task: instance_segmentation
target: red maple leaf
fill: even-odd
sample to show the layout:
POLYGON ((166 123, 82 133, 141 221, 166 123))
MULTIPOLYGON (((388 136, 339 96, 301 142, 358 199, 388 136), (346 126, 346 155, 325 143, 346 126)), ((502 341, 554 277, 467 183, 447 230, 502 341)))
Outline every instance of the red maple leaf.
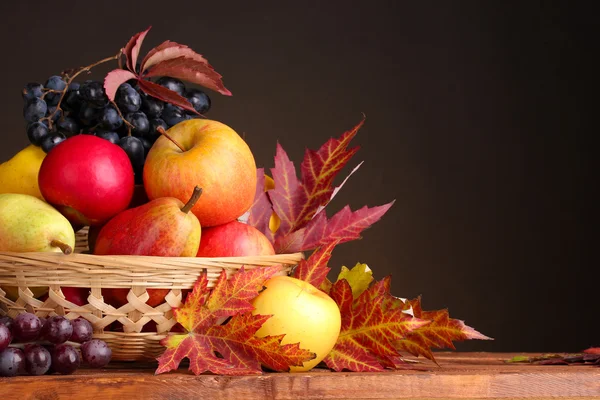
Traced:
POLYGON ((250 301, 257 296, 265 281, 279 272, 280 267, 264 267, 247 270, 242 269, 228 279, 225 270, 221 273, 212 291, 207 288, 207 277, 205 273, 201 275, 181 308, 174 309, 176 320, 188 331, 184 334, 171 334, 160 342, 166 349, 158 359, 159 364, 155 374, 160 374, 176 369, 184 358, 188 358, 190 362, 189 369, 197 375, 207 371, 219 374, 236 375, 259 374, 263 365, 275 371, 286 371, 292 366, 301 366, 304 362, 314 358, 315 354, 300 348, 298 343, 281 345, 284 335, 260 337, 255 337, 255 333, 270 316, 260 315, 252 315, 253 308, 250 301), (224 317, 231 317, 225 324, 218 323, 224 317))
POLYGON ((224 86, 220 75, 214 69, 203 56, 195 52, 187 46, 174 42, 166 41, 149 51, 137 68, 137 62, 142 44, 151 27, 145 31, 135 34, 123 48, 122 52, 126 59, 126 69, 116 69, 108 73, 104 81, 104 87, 108 98, 114 102, 118 87, 129 80, 133 79, 137 80, 141 90, 148 95, 178 106, 184 109, 197 114, 191 103, 184 97, 173 91, 150 81, 149 78, 160 76, 167 76, 198 84, 202 86, 228 96, 232 93, 224 86))

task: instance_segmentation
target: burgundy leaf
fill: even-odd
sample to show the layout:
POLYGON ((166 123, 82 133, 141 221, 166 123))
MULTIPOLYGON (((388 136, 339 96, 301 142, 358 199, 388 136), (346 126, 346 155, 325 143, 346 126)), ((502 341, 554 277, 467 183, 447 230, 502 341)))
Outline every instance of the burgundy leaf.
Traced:
POLYGON ((272 209, 272 205, 264 189, 265 185, 265 177, 263 168, 259 168, 257 171, 257 183, 256 192, 253 205, 250 208, 248 215, 247 223, 260 231, 273 243, 273 233, 269 226, 270 219, 273 211, 272 209))
POLYGON ((353 297, 352 290, 347 280, 343 279, 335 282, 331 288, 329 295, 338 305, 342 314, 346 314, 350 312, 353 306, 353 297))
POLYGON ((163 101, 173 104, 191 112, 198 113, 187 99, 181 96, 175 92, 153 82, 146 80, 140 79, 138 83, 143 92, 151 96, 163 101))
POLYGON ((331 268, 328 267, 328 263, 331 257, 331 254, 338 242, 334 241, 328 244, 323 246, 318 249, 307 259, 300 261, 294 272, 294 277, 307 282, 316 287, 320 287, 320 286, 326 278, 331 268))
POLYGON ((142 62, 140 72, 143 72, 154 65, 167 60, 184 56, 204 64, 208 65, 208 61, 200 55, 187 46, 167 40, 149 52, 148 53, 142 62))
POLYGON ((131 38, 125 47, 124 51, 127 61, 127 66, 131 72, 136 72, 135 68, 137 63, 137 60, 142 43, 145 37, 151 28, 150 25, 145 31, 138 33, 131 38))
POLYGON ((303 204, 304 191, 301 186, 301 184, 296 175, 294 165, 281 145, 277 143, 275 162, 275 167, 271 169, 271 173, 276 184, 274 189, 269 191, 269 198, 273 204, 273 208, 276 214, 280 217, 281 223, 278 230, 278 234, 285 234, 290 232, 294 227, 298 210, 297 204, 303 204))
POLYGON ((211 66, 195 59, 185 56, 165 60, 158 63, 151 67, 144 75, 145 77, 168 76, 195 83, 216 91, 224 95, 230 96, 231 92, 225 88, 221 79, 221 75, 216 72, 211 66))
POLYGON ((111 101, 115 100, 116 93, 119 86, 124 83, 131 79, 137 79, 137 76, 133 73, 129 71, 122 69, 115 69, 107 74, 104 81, 104 88, 107 96, 111 101))

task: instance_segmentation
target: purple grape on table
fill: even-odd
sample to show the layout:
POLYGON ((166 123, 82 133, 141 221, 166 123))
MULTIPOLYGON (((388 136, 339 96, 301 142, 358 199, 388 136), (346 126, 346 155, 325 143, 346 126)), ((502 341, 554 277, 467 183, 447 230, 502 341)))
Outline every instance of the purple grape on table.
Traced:
POLYGON ((63 133, 66 137, 70 137, 78 133, 80 129, 78 121, 74 118, 66 116, 68 117, 63 117, 58 120, 57 125, 56 123, 58 132, 63 133))
POLYGON ((73 328, 70 320, 62 316, 53 316, 48 318, 41 331, 41 337, 50 342, 56 344, 64 343, 72 336, 73 328))
POLYGON ((73 327, 73 331, 71 336, 70 341, 79 343, 83 343, 88 341, 92 339, 93 335, 93 327, 89 321, 81 317, 71 321, 73 327))
POLYGON ((106 107, 101 111, 99 119, 99 123, 102 128, 108 131, 112 131, 116 130, 122 126, 123 122, 121 117, 116 109, 112 107, 106 107))
POLYGON ((46 94, 44 98, 48 105, 49 106, 56 106, 61 96, 60 91, 63 91, 67 85, 67 84, 61 76, 55 75, 49 78, 44 85, 46 89, 54 90, 59 92, 50 92, 46 94))
POLYGON ((106 366, 111 361, 112 352, 109 346, 103 341, 97 339, 93 339, 82 344, 81 348, 82 358, 90 367, 95 368, 100 368, 106 366))
POLYGON ((190 102, 196 111, 201 114, 208 112, 211 106, 211 101, 209 97, 206 93, 201 90, 197 89, 189 89, 185 95, 186 99, 190 102))
POLYGON ((25 342, 35 340, 39 335, 42 325, 40 319, 32 313, 25 312, 18 315, 14 320, 14 325, 13 330, 14 338, 20 341, 25 342))
POLYGON ((149 119, 158 118, 161 114, 164 108, 164 102, 149 95, 144 95, 146 96, 142 96, 142 105, 141 110, 146 114, 149 119))
POLYGON ((78 91, 80 96, 89 106, 97 108, 103 108, 108 105, 109 101, 104 89, 102 82, 96 81, 89 81, 80 86, 78 91))
POLYGON ((49 369, 51 365, 51 353, 47 349, 40 345, 34 344, 36 345, 29 345, 25 346, 24 352, 25 364, 25 371, 30 375, 36 376, 45 374, 49 369))
POLYGON ((42 150, 46 153, 47 153, 53 149, 57 145, 62 142, 66 139, 65 135, 61 133, 53 133, 49 135, 42 141, 41 146, 42 150))
POLYGON ((97 136, 104 139, 109 141, 114 144, 118 144, 120 137, 118 133, 111 131, 96 131, 96 136, 97 136))
POLYGON ((183 109, 170 103, 166 103, 164 107, 163 111, 161 115, 161 119, 169 126, 173 126, 182 121, 186 120, 186 115, 183 109))
POLYGON ((9 327, 4 325, 5 324, 0 324, 0 352, 8 347, 12 340, 12 334, 9 327))
POLYGON ((130 113, 138 111, 142 105, 142 99, 139 93, 128 83, 120 84, 115 97, 115 102, 119 108, 123 113, 130 113))
POLYGON ((48 112, 48 107, 47 103, 43 100, 38 98, 34 98, 27 101, 24 107, 23 111, 23 115, 26 121, 30 123, 35 122, 46 116, 47 110, 48 112))
POLYGON ((166 88, 175 92, 181 96, 184 96, 185 91, 185 87, 184 83, 180 80, 175 78, 169 77, 161 77, 155 82, 158 84, 166 88))
POLYGON ((0 377, 11 377, 16 376, 20 374, 24 374, 25 370, 25 360, 23 352, 19 348, 10 347, 0 352, 0 377))
POLYGON ((133 125, 132 134, 138 136, 142 136, 148 132, 150 127, 148 117, 143 112, 137 111, 139 112, 128 113, 125 118, 128 122, 133 125))
POLYGON ((65 375, 73 373, 79 367, 81 363, 81 359, 79 353, 73 346, 63 343, 55 346, 52 352, 51 363, 52 361, 52 369, 60 374, 65 374, 65 375))
POLYGON ((32 83, 27 83, 24 87, 22 91, 22 94, 23 100, 27 101, 32 99, 35 98, 41 98, 43 94, 43 88, 44 88, 42 84, 34 82, 30 82, 32 83))
POLYGON ((34 146, 39 146, 45 137, 49 136, 49 129, 47 125, 41 122, 34 122, 29 124, 27 128, 27 136, 31 144, 36 145, 34 146))

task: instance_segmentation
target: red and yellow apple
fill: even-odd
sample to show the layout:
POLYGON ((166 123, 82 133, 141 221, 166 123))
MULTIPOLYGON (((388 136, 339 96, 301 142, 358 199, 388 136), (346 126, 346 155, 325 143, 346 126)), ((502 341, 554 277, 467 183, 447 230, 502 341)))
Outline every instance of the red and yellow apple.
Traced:
POLYGON ((297 372, 308 371, 324 359, 334 346, 338 338, 341 327, 341 317, 339 308, 333 299, 323 292, 307 282, 287 276, 276 276, 266 281, 264 285, 266 288, 251 302, 255 308, 253 315, 272 315, 255 334, 260 337, 285 334, 281 344, 288 344, 299 343, 301 348, 306 349, 316 354, 316 358, 310 361, 304 362, 303 367, 292 367, 290 372, 297 372))
POLYGON ((275 253, 273 246, 266 236, 257 229, 250 225, 236 221, 232 221, 224 224, 208 228, 203 230, 197 257, 227 257, 250 256, 274 255, 275 253))
POLYGON ((127 208, 132 199, 134 188, 134 177, 133 168, 125 151, 118 146, 104 139, 90 135, 76 135, 59 144, 43 159, 38 176, 39 188, 45 200, 59 210, 73 225, 78 227, 101 224, 127 208))
POLYGON ((163 135, 159 137, 147 155, 143 175, 146 192, 150 200, 162 197, 175 197, 184 202, 188 200, 192 189, 197 185, 203 189, 202 197, 191 210, 198 218, 203 228, 222 224, 235 220, 245 213, 251 206, 255 195, 257 178, 255 161, 252 152, 244 140, 230 127, 217 121, 204 119, 191 119, 177 124, 165 132, 172 140, 163 135))

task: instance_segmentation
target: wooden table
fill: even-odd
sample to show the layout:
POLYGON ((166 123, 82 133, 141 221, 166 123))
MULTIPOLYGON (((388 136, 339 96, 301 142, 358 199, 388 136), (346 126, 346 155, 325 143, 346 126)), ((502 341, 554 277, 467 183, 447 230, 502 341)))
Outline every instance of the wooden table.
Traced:
POLYGON ((145 399, 233 399, 237 400, 304 399, 449 399, 453 398, 482 399, 486 398, 539 399, 561 398, 565 399, 593 398, 600 399, 600 367, 585 365, 560 366, 524 364, 507 364, 502 361, 517 355, 505 353, 475 353, 445 352, 436 354, 440 367, 427 363, 420 365, 426 370, 410 370, 376 373, 336 373, 322 370, 296 374, 280 373, 268 373, 261 376, 232 377, 209 375, 195 376, 184 369, 166 374, 154 376, 155 365, 123 363, 111 363, 110 368, 99 370, 81 369, 71 376, 58 375, 37 377, 22 376, 13 378, 0 378, 0 400, 19 399, 115 399, 122 400, 145 399))

